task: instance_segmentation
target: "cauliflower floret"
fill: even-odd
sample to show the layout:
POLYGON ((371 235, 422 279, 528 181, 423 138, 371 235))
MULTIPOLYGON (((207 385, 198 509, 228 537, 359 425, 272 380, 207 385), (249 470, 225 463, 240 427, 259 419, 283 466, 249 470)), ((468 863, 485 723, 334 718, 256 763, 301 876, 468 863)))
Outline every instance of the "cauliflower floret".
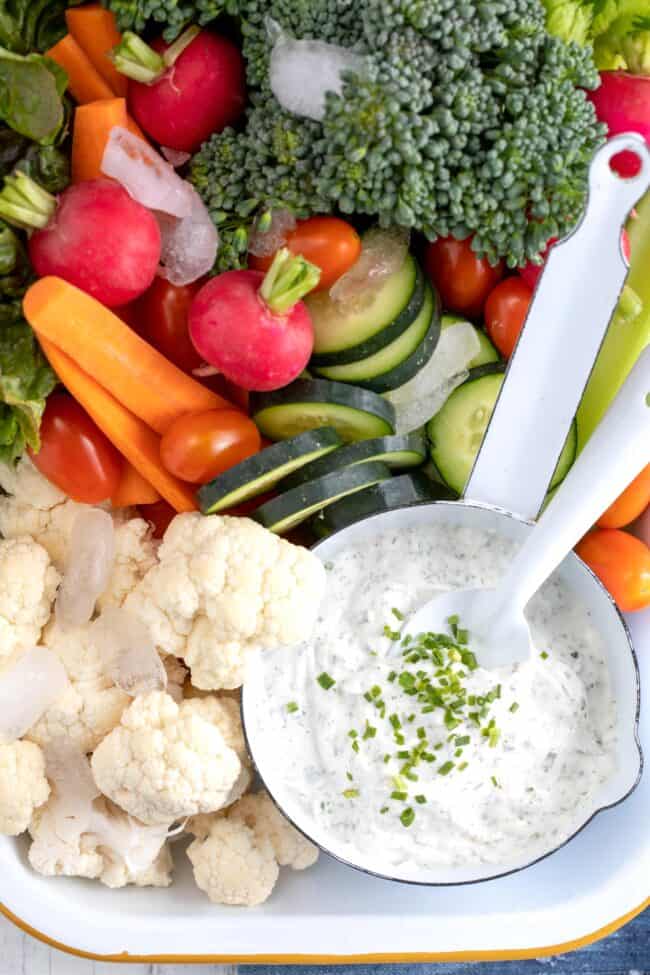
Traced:
POLYGON ((56 801, 55 797, 49 800, 48 804, 35 812, 29 831, 33 841, 27 854, 31 866, 40 874, 51 877, 56 876, 82 877, 92 879, 100 877, 104 864, 104 859, 96 849, 96 842, 90 834, 83 833, 74 840, 70 837, 64 841, 57 833, 55 827, 56 820, 49 808, 50 804, 56 801))
POLYGON ((191 669, 192 684, 204 689, 234 688, 242 684, 247 651, 295 643, 307 637, 312 629, 325 585, 326 574, 322 563, 306 549, 292 545, 248 519, 185 513, 174 518, 158 551, 159 564, 150 569, 125 602, 125 608, 135 612, 147 624, 159 651, 182 657, 191 669))
POLYGON ((200 698, 195 698, 184 701, 182 707, 182 712, 196 714, 215 725, 222 734, 226 744, 236 752, 241 763, 241 771, 230 792, 226 805, 234 803, 246 793, 252 781, 251 760, 247 750, 241 719, 240 705, 235 700, 228 698, 220 698, 214 695, 207 695, 200 698))
POLYGON ((97 601, 97 609, 100 611, 110 606, 121 607, 128 595, 143 577, 156 563, 156 544, 152 537, 150 525, 141 518, 132 518, 125 520, 118 514, 114 514, 115 531, 114 535, 115 547, 115 560, 113 570, 107 588, 97 601))
POLYGON ((52 604, 60 578, 45 549, 27 536, 0 541, 0 658, 7 657, 16 651, 38 643, 42 629, 50 617, 52 604))
POLYGON ((120 724, 99 745, 92 758, 92 769, 98 788, 115 803, 145 824, 165 824, 203 812, 216 811, 224 805, 241 771, 241 764, 235 752, 227 746, 221 733, 216 726, 189 712, 183 712, 169 695, 162 692, 154 692, 138 698, 123 713, 120 724))
POLYGON ((154 861, 148 868, 135 872, 129 869, 123 860, 116 856, 111 850, 101 849, 104 856, 104 866, 99 877, 100 881, 109 888, 119 888, 132 884, 138 887, 167 887, 171 885, 172 881, 173 862, 169 848, 165 844, 154 861))
POLYGON ((299 833, 281 813, 265 791, 244 796, 228 812, 228 818, 232 821, 241 822, 253 830, 259 840, 267 838, 273 849, 275 857, 280 866, 289 866, 295 870, 303 870, 315 864, 319 855, 318 848, 299 833))
POLYGON ((75 518, 84 506, 70 499, 48 509, 35 508, 27 499, 23 500, 13 496, 2 496, 0 500, 0 533, 7 539, 28 535, 40 544, 47 551, 53 564, 60 573, 64 571, 68 540, 75 518))
POLYGON ((193 867, 194 876, 198 887, 205 892, 212 902, 220 904, 254 906, 261 904, 270 896, 279 875, 279 869, 270 842, 266 839, 261 839, 243 823, 232 821, 226 818, 217 818, 213 823, 207 839, 195 839, 186 850, 193 867))
POLYGON ((123 712, 131 701, 130 696, 115 685, 111 678, 105 675, 101 657, 92 639, 92 628, 88 625, 65 630, 53 619, 43 633, 43 643, 57 655, 64 666, 71 685, 32 727, 26 737, 42 746, 62 736, 83 752, 92 752, 106 735, 118 725, 123 712))
POLYGON ((15 465, 0 464, 0 486, 7 494, 15 496, 17 500, 41 510, 48 510, 65 501, 67 496, 39 472, 28 455, 24 454, 15 465))
POLYGON ((68 689, 29 731, 26 738, 44 747, 50 742, 62 737, 66 738, 71 744, 86 753, 94 751, 103 739, 118 726, 123 713, 132 699, 106 676, 90 680, 72 681, 68 689))
POLYGON ((30 742, 17 741, 8 745, 0 745, 0 833, 7 835, 18 835, 28 828, 35 810, 47 801, 51 790, 45 774, 45 765, 43 753, 38 746, 30 742))

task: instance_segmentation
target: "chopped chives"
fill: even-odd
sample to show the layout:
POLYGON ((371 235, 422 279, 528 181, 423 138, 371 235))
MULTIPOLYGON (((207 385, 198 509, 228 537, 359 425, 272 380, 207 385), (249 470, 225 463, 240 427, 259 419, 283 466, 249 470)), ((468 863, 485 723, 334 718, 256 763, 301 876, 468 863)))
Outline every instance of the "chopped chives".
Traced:
POLYGON ((377 731, 376 727, 372 726, 366 721, 366 727, 363 733, 363 740, 367 740, 376 736, 377 731))
POLYGON ((511 713, 515 713, 519 708, 519 704, 517 702, 513 702, 510 707, 509 710, 511 713))
POLYGON ((345 789, 342 794, 346 799, 350 799, 357 798, 360 794, 358 789, 345 789))
POLYGON ((356 739, 352 741, 352 748, 355 753, 359 752, 360 748, 358 740, 357 741, 356 739))
POLYGON ((411 807, 407 807, 400 815, 400 821, 404 827, 410 827, 415 819, 415 812, 411 807))
POLYGON ((358 737, 358 733, 356 730, 352 729, 348 732, 348 736, 353 739, 358 737))
POLYGON ((494 775, 491 776, 491 781, 494 787, 499 788, 500 788, 498 781, 494 775))
POLYGON ((291 701, 286 704, 286 709, 288 713, 295 713, 299 709, 298 705, 295 701, 291 701))
POLYGON ((419 794, 414 797, 415 801, 419 804, 425 804, 427 801, 426 796, 419 794))
POLYGON ((390 798, 397 801, 405 801, 408 797, 407 792, 396 790, 390 794, 390 798))
POLYGON ((468 762, 467 761, 463 761, 457 766, 457 770, 460 772, 465 770, 468 766, 468 762))
POLYGON ((353 775, 348 770, 346 773, 346 777, 347 777, 349 781, 353 781, 353 775))
POLYGON ((470 744, 470 740, 471 740, 469 735, 462 736, 456 736, 454 744, 458 747, 464 746, 470 744))
POLYGON ((380 814, 384 815, 385 814, 389 811, 389 807, 387 806, 385 806, 380 809, 380 814))
POLYGON ((404 619, 404 614, 397 609, 398 608, 393 607, 391 611, 392 613, 398 620, 403 621, 404 619))
POLYGON ((540 654, 540 657, 545 660, 548 659, 549 655, 548 652, 544 651, 543 650, 540 654))
POLYGON ((455 766, 455 763, 449 760, 444 763, 444 764, 440 766, 438 770, 438 774, 442 775, 446 775, 450 773, 455 766))
POLYGON ((323 672, 318 676, 317 681, 322 688, 328 690, 335 685, 336 681, 326 672, 323 672))

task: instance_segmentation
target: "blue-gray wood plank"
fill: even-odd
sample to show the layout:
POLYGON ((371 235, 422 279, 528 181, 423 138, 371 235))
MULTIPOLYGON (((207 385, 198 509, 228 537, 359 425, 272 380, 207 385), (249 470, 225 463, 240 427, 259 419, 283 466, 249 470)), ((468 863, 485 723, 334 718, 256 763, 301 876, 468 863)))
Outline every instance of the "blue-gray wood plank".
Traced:
MULTIPOLYGON (((288 975, 429 975, 519 975, 608 975, 650 975, 650 908, 614 934, 579 951, 553 957, 520 961, 450 964, 445 963, 405 965, 311 966, 293 966, 287 969, 288 975)), ((283 966, 240 966, 240 975, 277 975, 283 966)))

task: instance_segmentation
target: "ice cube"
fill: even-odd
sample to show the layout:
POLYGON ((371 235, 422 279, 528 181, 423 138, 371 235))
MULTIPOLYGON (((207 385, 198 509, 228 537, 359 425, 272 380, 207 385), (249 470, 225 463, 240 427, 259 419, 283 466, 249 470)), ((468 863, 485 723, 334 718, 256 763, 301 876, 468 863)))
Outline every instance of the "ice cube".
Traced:
POLYGON ((8 661, 0 671, 0 743, 8 744, 22 737, 42 716, 48 709, 69 688, 69 681, 64 667, 57 655, 45 647, 40 646, 28 649, 8 661))
POLYGON ((361 307, 370 301, 375 291, 387 278, 401 268, 408 254, 410 235, 408 230, 401 228, 373 228, 364 234, 361 253, 354 265, 334 283, 328 295, 336 302, 350 304, 361 307))
POLYGON ((60 736, 48 742, 44 749, 47 776, 54 789, 54 795, 48 805, 48 811, 52 818, 55 833, 65 843, 76 843, 83 832, 88 830, 92 818, 93 802, 100 794, 93 778, 88 757, 66 737, 60 736))
POLYGON ((164 691, 167 686, 167 672, 156 650, 146 625, 135 615, 124 609, 116 607, 107 607, 91 627, 92 638, 103 662, 105 672, 119 688, 134 697, 154 691, 164 691))
POLYGON ((169 164, 175 169, 182 166, 191 159, 191 154, 187 152, 173 149, 165 146, 161 146, 161 153, 169 164))
POLYGON ((63 628, 83 625, 90 620, 94 612, 96 602, 106 589, 113 569, 115 554, 115 536, 113 519, 108 513, 98 508, 83 507, 76 516, 71 529, 64 574, 58 593, 55 608, 57 621, 63 628))
POLYGON ((262 257, 269 257, 273 255, 286 243, 288 233, 296 227, 296 219, 288 209, 276 209, 271 212, 269 225, 262 229, 258 226, 250 235, 248 247, 249 252, 255 256, 262 257))
POLYGON ((191 192, 191 206, 189 214, 180 219, 175 218, 163 213, 156 214, 162 237, 161 264, 157 273, 174 285, 182 286, 193 282, 205 274, 213 267, 217 254, 219 239, 217 230, 199 194, 192 187, 191 192))
POLYGON ((167 162, 147 143, 122 127, 116 126, 111 129, 101 163, 101 171, 121 184, 133 198, 145 207, 181 218, 190 214, 192 207, 192 186, 175 173, 172 166, 167 162))
POLYGON ((325 96, 327 92, 341 93, 343 85, 342 72, 348 71, 363 76, 366 72, 366 58, 348 48, 320 41, 295 39, 269 17, 266 25, 273 41, 269 69, 269 79, 271 90, 282 107, 289 112, 319 121, 324 117, 326 104, 325 96))
POLYGON ((385 394, 396 410, 395 433, 404 434, 417 430, 437 413, 453 390, 466 379, 468 367, 479 351, 480 345, 474 327, 468 322, 460 322, 443 329, 436 349, 427 364, 407 383, 385 394))

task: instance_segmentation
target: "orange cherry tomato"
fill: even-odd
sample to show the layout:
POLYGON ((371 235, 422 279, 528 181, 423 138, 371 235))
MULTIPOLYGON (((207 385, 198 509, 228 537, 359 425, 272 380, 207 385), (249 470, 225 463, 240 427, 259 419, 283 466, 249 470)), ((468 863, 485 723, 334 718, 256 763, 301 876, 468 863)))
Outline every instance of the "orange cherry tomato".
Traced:
POLYGON ((650 548, 644 542, 628 533, 616 529, 598 528, 586 535, 576 547, 575 551, 578 555, 598 577, 611 594, 621 611, 628 612, 642 609, 650 605, 650 548))
POLYGON ((152 526, 154 538, 159 539, 163 537, 169 525, 177 513, 173 507, 167 502, 162 500, 152 503, 138 506, 138 510, 142 518, 152 526))
POLYGON ((650 464, 648 464, 598 520, 597 525, 604 528, 621 528, 629 524, 642 514, 650 504, 650 464))
POLYGON ((81 406, 69 394, 56 392, 48 398, 40 428, 41 446, 37 453, 30 448, 28 452, 37 470, 75 501, 90 504, 96 504, 109 499, 115 492, 120 481, 123 465, 122 456, 81 406))
MULTIPOLYGON (((336 280, 349 270, 357 260, 361 252, 361 240, 356 230, 347 222, 339 218, 331 216, 315 216, 297 223, 296 227, 287 236, 286 245, 293 254, 299 254, 321 269, 321 278, 314 291, 328 290, 336 280)), ((258 257, 249 255, 249 266, 255 270, 266 271, 272 263, 273 255, 266 257, 258 257)))
POLYGON ((492 342, 506 359, 511 356, 527 315, 532 297, 532 290, 519 276, 512 276, 499 283, 491 292, 485 304, 485 328, 492 342))
POLYGON ((223 409, 182 416, 172 424, 162 437, 160 449, 161 459, 165 467, 178 478, 194 484, 204 484, 243 460, 258 452, 260 447, 260 434, 253 421, 236 409, 223 409))
POLYGON ((461 241, 451 237, 437 239, 427 245, 424 259, 426 271, 439 292, 444 309, 474 318, 481 316, 487 296, 503 276, 505 264, 501 261, 494 267, 484 258, 479 258, 471 248, 471 236, 461 241))

